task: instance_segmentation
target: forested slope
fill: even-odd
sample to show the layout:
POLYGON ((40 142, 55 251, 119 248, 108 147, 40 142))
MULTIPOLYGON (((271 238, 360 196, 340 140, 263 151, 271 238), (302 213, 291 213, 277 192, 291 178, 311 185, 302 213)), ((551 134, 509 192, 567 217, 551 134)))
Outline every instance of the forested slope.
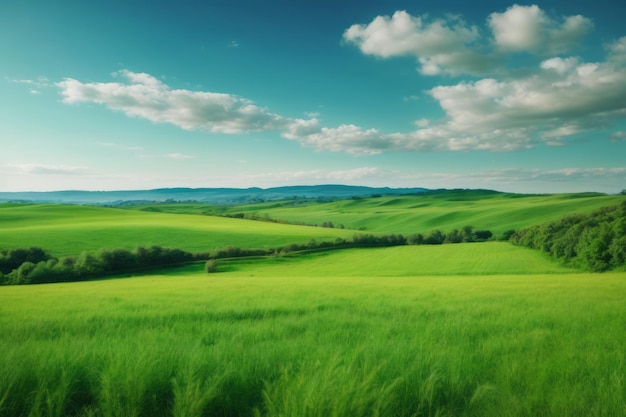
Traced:
POLYGON ((620 204, 599 209, 589 214, 574 214, 566 216, 556 221, 520 230, 510 238, 513 243, 546 252, 555 258, 560 259, 571 265, 594 271, 621 270, 626 269, 626 200, 620 204))

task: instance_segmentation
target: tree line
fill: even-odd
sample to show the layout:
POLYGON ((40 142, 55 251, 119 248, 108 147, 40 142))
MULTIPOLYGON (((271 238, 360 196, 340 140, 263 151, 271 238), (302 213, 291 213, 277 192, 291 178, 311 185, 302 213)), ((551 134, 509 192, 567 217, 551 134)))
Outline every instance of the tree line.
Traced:
POLYGON ((216 260, 231 258, 277 256, 282 256, 295 252, 316 251, 333 249, 367 247, 384 247, 406 245, 430 245, 469 242, 482 242, 492 238, 492 233, 487 230, 476 230, 471 226, 466 226, 460 229, 455 229, 446 234, 437 229, 426 235, 420 234, 413 234, 406 237, 400 234, 378 235, 357 233, 351 240, 339 238, 332 242, 311 240, 304 243, 293 243, 279 248, 243 248, 232 245, 215 249, 209 252, 193 253, 177 249, 163 248, 159 246, 141 247, 131 250, 119 248, 111 249, 104 248, 94 252, 83 251, 80 255, 56 258, 41 248, 35 247, 0 251, 0 284, 32 284, 57 282, 80 281, 120 274, 138 272, 156 268, 174 266, 197 261, 208 261, 205 265, 207 272, 215 272, 217 268, 216 260))
POLYGON ((78 256, 70 256, 59 258, 53 257, 41 248, 35 247, 0 252, 0 284, 29 284, 74 281, 79 281, 119 274, 181 264, 192 261, 196 258, 194 254, 177 249, 163 248, 159 246, 152 246, 148 248, 138 247, 132 251, 118 248, 114 249, 108 249, 104 248, 92 253, 85 251, 78 256))
POLYGON ((574 214, 566 216, 557 221, 520 230, 511 236, 511 241, 515 244, 541 250, 571 266, 598 272, 626 268, 626 200, 619 205, 606 207, 588 214, 574 214))

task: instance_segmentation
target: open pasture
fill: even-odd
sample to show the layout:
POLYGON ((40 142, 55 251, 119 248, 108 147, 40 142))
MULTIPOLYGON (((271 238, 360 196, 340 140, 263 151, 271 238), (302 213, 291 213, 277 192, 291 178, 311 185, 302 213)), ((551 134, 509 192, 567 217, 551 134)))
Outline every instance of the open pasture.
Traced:
POLYGON ((0 288, 0 416, 293 416, 483 416, 620 416, 626 414, 626 303, 626 274, 582 274, 559 268, 532 250, 494 243, 351 250, 293 258, 221 264, 222 272, 207 275, 196 266, 130 279, 0 288), (502 275, 494 275, 500 258, 508 258, 513 266, 502 275), (469 274, 457 275, 462 263, 467 263, 469 274), (432 276, 434 264, 442 275, 432 276))
POLYGON ((103 248, 117 248, 132 249, 138 246, 148 246, 155 245, 195 252, 206 252, 218 247, 231 245, 249 248, 270 248, 293 243, 304 243, 311 239, 334 241, 338 237, 350 238, 354 231, 276 224, 229 218, 143 212, 99 207, 68 205, 8 205, 0 205, 0 249, 10 249, 23 247, 38 246, 50 251, 55 256, 76 255, 84 251, 93 251, 103 248))
POLYGON ((478 229, 490 230, 497 236, 509 229, 517 229, 558 219, 564 215, 580 212, 589 212, 604 206, 616 204, 624 200, 623 196, 592 194, 522 195, 478 190, 444 190, 416 195, 343 200, 323 203, 303 200, 280 201, 236 206, 209 206, 201 204, 163 204, 133 207, 136 209, 157 209, 165 212, 198 214, 243 215, 319 225, 331 221, 335 227, 342 225, 351 229, 361 229, 370 232, 395 233, 407 235, 413 233, 427 233, 437 228, 444 232, 470 225, 478 229))
POLYGON ((577 271, 560 265, 543 253, 515 246, 505 242, 488 242, 482 243, 447 245, 428 245, 419 247, 405 246, 371 249, 348 249, 310 254, 271 258, 262 262, 255 260, 235 260, 220 264, 219 270, 248 272, 254 276, 313 277, 329 276, 352 277, 373 276, 400 277, 464 275, 547 274, 545 273, 566 274, 576 273, 577 271))

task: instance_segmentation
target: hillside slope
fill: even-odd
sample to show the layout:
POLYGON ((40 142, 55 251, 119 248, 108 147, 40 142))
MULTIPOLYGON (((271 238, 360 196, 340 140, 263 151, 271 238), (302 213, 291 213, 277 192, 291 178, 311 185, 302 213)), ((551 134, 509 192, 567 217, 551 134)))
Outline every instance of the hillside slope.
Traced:
POLYGON ((0 205, 0 249, 9 249, 36 246, 49 250, 54 256, 76 255, 85 250, 90 251, 105 247, 130 249, 140 246, 158 245, 163 247, 176 248, 192 252, 210 251, 215 248, 231 245, 249 248, 270 248, 293 243, 304 243, 311 239, 322 241, 333 241, 338 237, 349 238, 354 232, 345 230, 287 225, 230 218, 141 212, 101 207, 44 204, 40 205, 0 205))
POLYGON ((419 195, 395 196, 386 196, 374 198, 359 198, 322 203, 313 201, 291 200, 233 206, 211 206, 199 204, 163 204, 134 207, 138 210, 156 210, 164 212, 232 216, 282 221, 298 224, 320 225, 331 222, 334 227, 343 226, 350 229, 372 232, 408 234, 415 233, 427 233, 437 228, 445 232, 468 225, 481 229, 490 230, 497 236, 510 229, 517 229, 558 219, 567 214, 589 212, 604 206, 616 204, 624 200, 624 196, 613 196, 598 194, 521 195, 481 190, 443 190, 427 192, 419 195))

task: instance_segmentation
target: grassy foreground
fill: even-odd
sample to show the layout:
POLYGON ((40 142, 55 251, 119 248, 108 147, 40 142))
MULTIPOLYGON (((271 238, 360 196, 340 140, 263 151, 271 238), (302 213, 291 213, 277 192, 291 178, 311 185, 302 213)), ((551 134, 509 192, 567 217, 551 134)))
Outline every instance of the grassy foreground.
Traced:
POLYGON ((354 250, 253 264, 242 262, 221 265, 226 272, 208 275, 192 267, 163 274, 120 280, 0 288, 0 416, 293 416, 622 416, 626 414, 626 329, 626 274, 582 274, 558 267, 536 252, 500 243, 354 250), (432 276, 436 264, 442 273, 461 274, 460 265, 476 258, 463 275, 432 276), (513 264, 505 275, 494 275, 503 256, 513 264))

